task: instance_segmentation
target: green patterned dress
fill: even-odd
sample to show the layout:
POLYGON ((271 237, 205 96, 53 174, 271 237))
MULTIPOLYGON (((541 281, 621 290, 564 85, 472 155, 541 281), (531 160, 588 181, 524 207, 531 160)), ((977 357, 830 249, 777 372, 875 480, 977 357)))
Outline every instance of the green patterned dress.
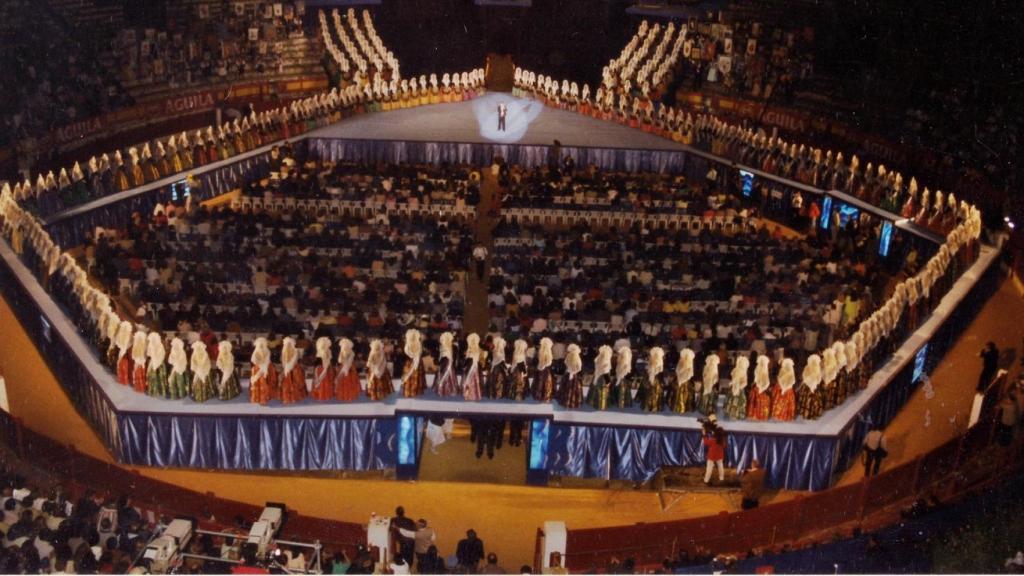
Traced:
POLYGON ((169 375, 167 382, 168 386, 168 394, 170 398, 179 399, 189 397, 189 374, 187 370, 180 372, 172 370, 169 375))
POLYGON ((209 370, 205 375, 193 374, 191 385, 191 396, 194 401, 202 403, 217 396, 217 390, 212 380, 212 376, 209 370))
POLYGON ((227 375, 223 370, 218 369, 217 373, 218 377, 218 385, 219 391, 218 395, 220 399, 225 401, 230 400, 240 395, 242 391, 239 382, 237 370, 233 368, 227 375))
POLYGON ((167 366, 163 363, 161 363, 156 367, 149 366, 146 376, 147 388, 147 393, 151 396, 169 398, 167 366))

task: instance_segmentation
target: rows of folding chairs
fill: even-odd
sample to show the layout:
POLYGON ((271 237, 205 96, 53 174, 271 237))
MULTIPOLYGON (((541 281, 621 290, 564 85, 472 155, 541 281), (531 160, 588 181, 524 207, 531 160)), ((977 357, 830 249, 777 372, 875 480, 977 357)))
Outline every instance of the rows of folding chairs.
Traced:
POLYGON ((723 216, 716 216, 709 218, 695 215, 679 214, 650 214, 619 212, 606 212, 598 213, 582 210, 567 210, 524 208, 515 208, 503 211, 503 215, 513 223, 549 227, 566 227, 584 223, 605 228, 628 228, 636 224, 641 224, 653 230, 677 231, 682 230, 723 230, 733 232, 745 229, 747 225, 723 216))
POLYGON ((468 206, 460 206, 452 202, 433 202, 428 205, 411 206, 407 204, 392 204, 377 202, 325 199, 300 199, 290 198, 272 199, 243 197, 232 201, 232 209, 246 211, 261 210, 274 211, 295 210, 310 211, 328 214, 332 216, 354 216, 364 218, 371 218, 384 210, 389 216, 394 215, 408 217, 413 215, 467 219, 475 216, 475 208, 468 206))

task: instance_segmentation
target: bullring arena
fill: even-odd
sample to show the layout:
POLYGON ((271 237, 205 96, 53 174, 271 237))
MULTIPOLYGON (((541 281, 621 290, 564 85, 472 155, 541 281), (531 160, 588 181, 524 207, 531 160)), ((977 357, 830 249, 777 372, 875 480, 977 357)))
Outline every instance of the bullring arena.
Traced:
MULTIPOLYGON (((778 101, 766 93, 808 62, 814 32, 761 21, 734 5, 707 10, 673 4, 602 8, 625 18, 626 31, 599 75, 548 73, 544 61, 494 40, 475 66, 428 68, 398 44, 402 22, 387 7, 193 2, 198 18, 227 18, 226 30, 258 64, 231 84, 188 90, 154 77, 152 53, 165 71, 185 41, 173 27, 117 37, 146 44, 121 71, 135 106, 67 125, 38 141, 56 151, 2 180, 0 257, 5 476, 5 545, 13 533, 51 546, 49 557, 3 556, 0 571, 78 570, 223 573, 239 568, 321 573, 344 567, 390 573, 493 570, 590 573, 749 571, 937 571, 924 543, 902 560, 858 552, 869 541, 907 547, 906 527, 944 537, 939 523, 1018 486, 1020 442, 1007 411, 1020 404, 1015 353, 1023 317, 1012 209, 992 219, 990 198, 939 170, 921 170, 916 153, 778 101), (21 509, 38 511, 44 528, 21 527, 21 509)), ((475 6, 491 32, 541 7, 475 6)), ((89 10, 53 4, 64 26, 89 10)))

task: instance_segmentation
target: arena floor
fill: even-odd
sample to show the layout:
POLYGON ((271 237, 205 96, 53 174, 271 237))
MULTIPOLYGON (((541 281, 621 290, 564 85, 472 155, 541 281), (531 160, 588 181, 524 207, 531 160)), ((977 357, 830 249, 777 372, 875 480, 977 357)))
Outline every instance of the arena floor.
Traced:
POLYGON ((565 146, 603 147, 627 149, 682 150, 682 146, 669 140, 615 123, 599 120, 573 112, 547 107, 536 101, 518 98, 506 93, 489 93, 472 101, 427 106, 358 116, 309 133, 309 138, 318 138, 477 143, 496 143, 534 145, 550 145, 556 138, 565 146), (497 105, 505 102, 509 109, 504 133, 497 131, 497 105))
MULTIPOLYGON (((141 474, 217 495, 257 504, 270 500, 283 501, 302 514, 360 522, 374 512, 385 513, 402 504, 412 516, 427 518, 438 528, 440 550, 450 552, 467 528, 474 528, 510 569, 532 561, 535 529, 546 520, 561 519, 573 527, 596 527, 694 517, 736 508, 735 501, 715 494, 691 494, 663 513, 656 492, 625 487, 573 487, 551 488, 436 480, 406 483, 385 479, 361 479, 245 474, 183 470, 140 469, 141 474)), ((989 338, 1002 348, 1019 346, 1024 319, 1024 299, 1012 281, 1005 282, 931 377, 936 396, 927 400, 923 387, 917 391, 889 428, 891 457, 885 462, 886 467, 908 460, 943 443, 964 429, 980 363, 977 352, 989 338)), ((79 416, 4 301, 0 301, 0 318, 5 320, 5 336, 0 343, 0 372, 6 375, 11 411, 33 428, 105 461, 113 461, 87 423, 79 416)), ((449 469, 456 479, 479 467, 481 475, 501 475, 514 468, 514 450, 506 446, 495 460, 476 460, 467 439, 458 434, 429 465, 428 477, 439 478, 438 472, 449 469)), ((863 472, 856 466, 842 476, 841 483, 855 482, 863 472)), ((1013 378, 1018 374, 1017 358, 1011 353, 1004 358, 1013 378)), ((794 493, 780 493, 772 497, 782 499, 793 497, 794 493)))

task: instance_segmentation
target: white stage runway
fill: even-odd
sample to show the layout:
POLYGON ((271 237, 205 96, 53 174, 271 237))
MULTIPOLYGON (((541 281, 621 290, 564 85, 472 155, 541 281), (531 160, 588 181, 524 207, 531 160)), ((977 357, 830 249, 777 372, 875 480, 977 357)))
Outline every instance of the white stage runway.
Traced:
POLYGON ((670 140, 616 123, 596 119, 573 112, 548 107, 537 101, 519 98, 506 93, 489 93, 471 101, 423 106, 413 108, 366 114, 346 119, 336 124, 307 133, 308 138, 326 138, 370 140, 551 145, 556 138, 564 146, 578 147, 683 151, 687 148, 670 140), (501 102, 507 105, 506 131, 498 132, 498 106, 501 102))

